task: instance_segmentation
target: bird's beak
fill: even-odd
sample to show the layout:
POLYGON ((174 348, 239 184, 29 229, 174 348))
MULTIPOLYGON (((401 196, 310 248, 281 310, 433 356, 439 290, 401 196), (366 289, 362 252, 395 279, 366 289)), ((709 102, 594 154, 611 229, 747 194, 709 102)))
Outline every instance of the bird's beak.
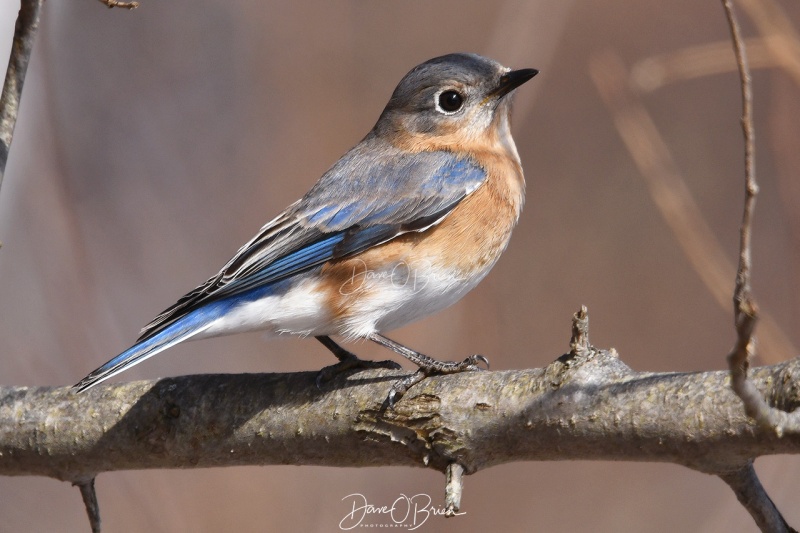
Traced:
POLYGON ((498 86, 487 95, 490 98, 496 98, 498 99, 503 97, 535 76, 539 71, 536 69, 521 69, 519 70, 511 71, 502 76, 499 81, 498 86))

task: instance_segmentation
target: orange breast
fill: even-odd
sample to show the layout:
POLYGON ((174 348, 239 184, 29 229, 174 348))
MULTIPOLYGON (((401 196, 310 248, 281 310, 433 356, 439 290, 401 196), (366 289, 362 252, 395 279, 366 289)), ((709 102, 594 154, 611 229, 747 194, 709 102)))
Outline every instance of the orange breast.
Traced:
MULTIPOLYGON (((378 299, 373 290, 387 291, 387 284, 378 283, 380 276, 394 276, 390 288, 401 288, 411 282, 404 276, 414 276, 418 274, 448 276, 453 280, 452 286, 441 282, 443 290, 459 291, 459 283, 471 288, 493 266, 507 245, 523 204, 524 184, 521 167, 516 161, 492 152, 477 153, 476 158, 487 170, 487 180, 467 197, 440 223, 422 232, 410 232, 352 257, 325 264, 321 273, 328 307, 335 319, 345 319, 378 299)), ((408 298, 408 294, 398 292, 398 298, 408 298)), ((385 305, 391 307, 392 301, 390 296, 385 305)))

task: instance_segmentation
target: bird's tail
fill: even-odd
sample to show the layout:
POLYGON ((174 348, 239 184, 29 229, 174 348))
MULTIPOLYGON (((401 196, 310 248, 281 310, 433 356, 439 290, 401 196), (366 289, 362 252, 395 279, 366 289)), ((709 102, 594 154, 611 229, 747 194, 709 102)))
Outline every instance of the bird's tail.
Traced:
POLYGON ((73 386, 73 390, 80 392, 84 391, 138 363, 176 344, 189 339, 205 330, 211 325, 211 321, 199 320, 191 313, 163 330, 148 338, 142 340, 93 371, 73 386))

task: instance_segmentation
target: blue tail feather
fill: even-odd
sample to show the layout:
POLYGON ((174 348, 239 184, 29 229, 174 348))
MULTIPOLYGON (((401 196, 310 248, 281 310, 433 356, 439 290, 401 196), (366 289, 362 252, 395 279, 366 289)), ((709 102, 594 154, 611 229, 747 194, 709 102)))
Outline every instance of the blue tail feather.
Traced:
POLYGON ((287 290, 290 284, 290 280, 282 280, 265 286, 257 287, 238 295, 212 302, 192 311, 176 320, 163 329, 142 339, 131 347, 118 355, 92 372, 72 387, 80 393, 138 363, 196 335, 206 330, 219 318, 224 315, 232 308, 244 302, 250 301, 283 291, 287 290))
POLYGON ((210 326, 221 310, 217 308, 224 302, 217 302, 216 306, 212 304, 188 314, 156 334, 139 342, 90 373, 72 388, 79 392, 84 391, 138 363, 168 348, 199 334, 210 326))

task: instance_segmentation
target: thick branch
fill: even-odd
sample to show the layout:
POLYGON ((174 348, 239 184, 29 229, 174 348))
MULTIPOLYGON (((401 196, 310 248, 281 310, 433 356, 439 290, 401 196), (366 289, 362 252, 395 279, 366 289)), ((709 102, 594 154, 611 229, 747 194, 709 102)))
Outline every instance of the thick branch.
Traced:
MULTIPOLYGON (((65 388, 0 388, 0 475, 42 475, 84 484, 103 471, 152 468, 189 468, 234 465, 309 464, 336 466, 401 465, 430 467, 444 472, 451 463, 459 463, 467 474, 496 464, 525 460, 603 459, 673 462, 710 473, 729 472, 764 454, 800 453, 800 436, 778 436, 751 423, 727 383, 728 372, 677 374, 634 373, 617 359, 613 352, 590 350, 579 355, 566 355, 544 369, 495 372, 486 371, 430 378, 415 386, 392 411, 380 409, 391 383, 403 372, 378 370, 338 378, 320 391, 314 386, 315 373, 232 375, 201 375, 100 387, 79 395, 65 388)), ((752 370, 752 379, 770 403, 788 412, 800 403, 800 360, 752 370)))

